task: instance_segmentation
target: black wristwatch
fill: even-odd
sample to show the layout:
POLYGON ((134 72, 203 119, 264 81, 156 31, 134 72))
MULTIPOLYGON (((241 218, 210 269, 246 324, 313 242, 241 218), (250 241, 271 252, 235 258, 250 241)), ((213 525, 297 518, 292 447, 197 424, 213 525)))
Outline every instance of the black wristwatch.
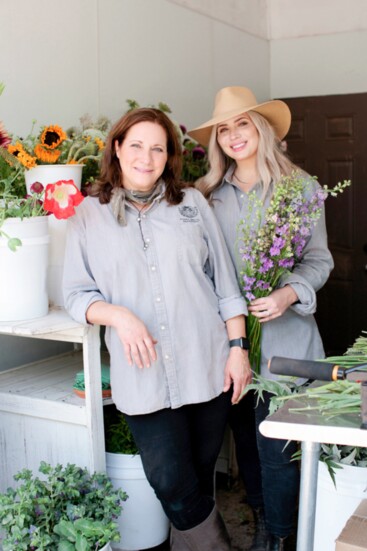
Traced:
POLYGON ((238 346, 245 350, 249 350, 250 348, 250 344, 249 340, 245 337, 240 337, 242 338, 233 339, 229 341, 229 346, 232 347, 238 346))

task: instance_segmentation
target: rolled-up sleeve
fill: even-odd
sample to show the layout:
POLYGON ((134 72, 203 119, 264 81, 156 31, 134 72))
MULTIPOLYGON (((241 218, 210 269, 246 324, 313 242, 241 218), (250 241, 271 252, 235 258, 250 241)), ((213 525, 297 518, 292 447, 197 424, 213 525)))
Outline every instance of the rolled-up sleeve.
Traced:
POLYGON ((300 315, 307 315, 316 312, 316 293, 326 282, 334 265, 332 256, 328 248, 325 218, 325 211, 323 206, 321 215, 312 232, 310 239, 306 245, 300 262, 296 264, 292 273, 286 275, 281 279, 280 286, 291 285, 299 298, 299 302, 290 307, 300 315))
POLYGON ((239 315, 247 315, 248 313, 246 302, 242 296, 239 287, 234 267, 222 233, 218 222, 211 208, 203 197, 203 205, 201 211, 205 229, 205 236, 208 245, 209 255, 206 269, 207 273, 213 281, 216 294, 218 298, 219 309, 222 319, 225 321, 239 315))

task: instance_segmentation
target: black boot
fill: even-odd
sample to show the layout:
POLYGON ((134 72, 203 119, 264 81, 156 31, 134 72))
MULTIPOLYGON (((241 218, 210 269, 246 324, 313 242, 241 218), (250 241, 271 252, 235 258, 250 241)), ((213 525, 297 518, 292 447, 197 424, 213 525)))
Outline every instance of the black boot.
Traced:
POLYGON ((269 537, 268 546, 265 551, 285 551, 287 550, 286 543, 287 538, 286 537, 282 538, 281 537, 270 534, 269 537))
POLYGON ((268 537, 266 529, 265 522, 264 512, 263 508, 254 508, 252 509, 255 527, 255 531, 254 533, 251 548, 250 546, 249 551, 267 551, 267 545, 268 537))

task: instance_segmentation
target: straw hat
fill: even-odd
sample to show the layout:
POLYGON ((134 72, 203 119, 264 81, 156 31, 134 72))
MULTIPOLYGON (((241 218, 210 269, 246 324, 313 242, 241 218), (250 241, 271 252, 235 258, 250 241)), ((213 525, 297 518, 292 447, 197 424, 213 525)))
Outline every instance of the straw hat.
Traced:
POLYGON ((251 90, 244 87, 235 86, 233 87, 225 87, 218 92, 215 99, 215 105, 212 118, 207 122, 196 128, 188 132, 188 135, 204 146, 208 145, 213 126, 225 121, 235 116, 251 111, 255 111, 262 115, 273 127, 279 139, 283 139, 288 132, 291 122, 291 114, 289 108, 286 103, 280 100, 272 100, 259 104, 251 90))

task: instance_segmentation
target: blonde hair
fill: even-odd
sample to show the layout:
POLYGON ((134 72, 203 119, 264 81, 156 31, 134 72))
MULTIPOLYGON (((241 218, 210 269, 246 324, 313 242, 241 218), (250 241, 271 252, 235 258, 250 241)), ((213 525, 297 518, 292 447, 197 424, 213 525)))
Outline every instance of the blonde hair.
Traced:
MULTIPOLYGON (((268 191, 271 181, 276 182, 280 179, 282 175, 289 175, 298 168, 287 156, 281 149, 281 144, 275 133, 274 129, 264 117, 255 111, 250 111, 247 113, 257 130, 259 135, 259 141, 257 153, 257 167, 263 188, 262 199, 264 199, 268 191)), ((208 157, 210 169, 206 175, 197 180, 195 185, 203 194, 208 199, 210 199, 215 189, 221 185, 224 176, 230 165, 235 162, 222 151, 217 141, 217 127, 213 126, 208 148, 208 157)))

